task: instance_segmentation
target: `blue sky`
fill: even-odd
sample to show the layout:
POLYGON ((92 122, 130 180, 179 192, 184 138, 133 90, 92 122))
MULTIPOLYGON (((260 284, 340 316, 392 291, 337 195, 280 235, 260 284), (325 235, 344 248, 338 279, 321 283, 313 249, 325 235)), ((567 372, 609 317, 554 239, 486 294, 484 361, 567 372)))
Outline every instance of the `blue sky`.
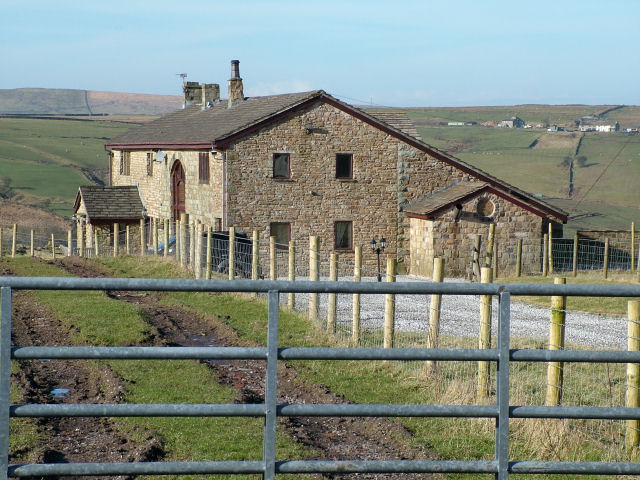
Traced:
POLYGON ((324 1, 319 3, 298 1, 147 1, 0 1, 0 89, 27 87, 62 88, 181 95, 179 73, 185 72, 192 81, 220 83, 225 97, 231 59, 239 59, 245 94, 250 96, 321 89, 349 102, 399 106, 505 105, 527 103, 640 104, 640 1, 472 1, 324 1))

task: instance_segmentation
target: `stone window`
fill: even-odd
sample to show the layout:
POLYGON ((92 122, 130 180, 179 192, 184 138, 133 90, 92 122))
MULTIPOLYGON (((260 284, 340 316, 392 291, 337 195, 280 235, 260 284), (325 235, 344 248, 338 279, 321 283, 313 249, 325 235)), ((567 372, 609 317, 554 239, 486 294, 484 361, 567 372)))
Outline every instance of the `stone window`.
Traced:
POLYGON ((348 153, 336 153, 336 178, 341 179, 353 179, 353 155, 348 153))
POLYGON ((483 197, 478 200, 477 207, 477 213, 482 216, 487 217, 492 217, 495 212, 495 205, 489 198, 483 197))
POLYGON ((337 221, 334 225, 335 249, 338 250, 351 250, 353 247, 353 221, 337 221))
POLYGON ((291 224, 288 222, 271 222, 270 225, 270 236, 275 236, 276 248, 281 249, 287 249, 291 238, 291 224))
POLYGON ((273 153, 273 178, 290 178, 290 153, 273 153))
POLYGON ((204 184, 208 184, 210 180, 209 156, 209 152, 199 152, 199 183, 204 184))
POLYGON ((125 176, 129 176, 130 174, 130 156, 131 152, 127 151, 123 151, 121 152, 120 163, 120 174, 125 176))
POLYGON ((146 168, 147 176, 151 177, 152 175, 153 177, 153 152, 147 152, 146 157, 146 168))

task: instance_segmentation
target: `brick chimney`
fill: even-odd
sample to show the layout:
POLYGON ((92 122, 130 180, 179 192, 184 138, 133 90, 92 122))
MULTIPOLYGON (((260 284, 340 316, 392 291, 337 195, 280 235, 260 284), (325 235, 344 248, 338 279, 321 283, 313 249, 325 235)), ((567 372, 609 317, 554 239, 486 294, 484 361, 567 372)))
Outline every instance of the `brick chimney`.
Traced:
POLYGON ((228 109, 240 103, 244 100, 243 87, 243 83, 239 73, 239 60, 231 60, 231 78, 229 79, 228 86, 229 99, 228 100, 228 109))

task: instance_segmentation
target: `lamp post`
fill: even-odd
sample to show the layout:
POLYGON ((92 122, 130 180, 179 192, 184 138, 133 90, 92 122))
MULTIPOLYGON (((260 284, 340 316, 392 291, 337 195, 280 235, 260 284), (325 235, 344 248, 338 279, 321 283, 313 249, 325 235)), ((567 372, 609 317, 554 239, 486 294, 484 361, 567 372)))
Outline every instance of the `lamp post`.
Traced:
POLYGON ((386 246, 386 241, 384 237, 381 237, 378 247, 375 238, 371 241, 370 245, 373 252, 377 253, 377 263, 378 267, 377 272, 377 276, 378 282, 381 282, 382 277, 381 274, 380 255, 384 250, 386 246))

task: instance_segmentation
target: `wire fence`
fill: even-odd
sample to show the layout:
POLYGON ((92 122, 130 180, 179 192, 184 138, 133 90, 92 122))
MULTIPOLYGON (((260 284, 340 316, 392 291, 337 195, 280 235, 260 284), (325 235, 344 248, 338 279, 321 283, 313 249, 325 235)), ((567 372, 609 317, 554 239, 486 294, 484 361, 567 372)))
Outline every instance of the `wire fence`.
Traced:
MULTIPOLYGON (((71 251, 68 238, 58 238, 46 233, 15 228, 1 228, 0 255, 60 255, 107 256, 122 254, 161 256, 180 262, 197 277, 228 276, 230 264, 230 231, 208 231, 198 224, 178 225, 148 222, 143 225, 95 228, 81 237, 73 231, 71 251)), ((628 249, 595 239, 552 239, 551 256, 545 255, 546 244, 540 239, 505 240, 497 242, 496 251, 487 257, 486 245, 479 252, 480 264, 492 265, 496 277, 514 275, 519 260, 521 275, 561 275, 576 270, 583 273, 607 269, 635 274, 637 257, 628 249)), ((608 461, 628 459, 625 447, 626 420, 555 420, 529 419, 513 421, 511 432, 513 444, 535 444, 531 455, 540 459, 573 460, 584 454, 575 445, 596 450, 608 461)), ((332 303, 329 294, 319 294, 316 321, 320 329, 329 330, 327 338, 339 344, 368 347, 385 347, 385 319, 389 308, 381 295, 358 295, 357 304, 353 295, 335 295, 335 329, 327 327, 332 303)), ((233 269, 236 278, 310 279, 310 246, 282 244, 263 238, 254 246, 253 237, 239 232, 234 235, 233 269)), ((562 366, 562 381, 559 394, 563 405, 584 406, 624 406, 629 385, 625 364, 596 364, 566 363, 562 366)), ((465 404, 478 402, 478 364, 471 362, 443 362, 427 365, 423 362, 404 362, 399 368, 421 378, 440 394, 444 403, 465 404)), ((441 348, 475 348, 480 342, 482 297, 448 295, 442 298, 439 309, 437 346, 441 348)), ((565 338, 568 345, 585 349, 626 349, 629 340, 627 319, 621 316, 565 310, 565 338)), ((430 319, 435 297, 398 295, 393 298, 393 346, 424 348, 434 344, 430 334, 430 319)), ((550 307, 516 299, 511 310, 512 348, 547 349, 550 344, 550 307)), ((515 363, 511 372, 511 395, 522 405, 545 405, 549 381, 549 364, 533 363, 515 363)), ((281 301, 301 312, 309 309, 309 294, 284 295, 281 301)), ((337 257, 336 264, 340 280, 353 280, 355 263, 337 257)), ((332 259, 319 250, 317 271, 320 280, 329 280, 332 259)), ((361 282, 376 282, 379 270, 366 265, 360 268, 361 282)), ((496 366, 491 364, 486 401, 494 401, 496 366)), ((492 334, 489 341, 494 343, 497 324, 497 306, 493 305, 490 316, 492 334)), ((426 281, 422 278, 394 275, 393 280, 426 281)), ((486 427, 488 439, 494 430, 477 419, 479 429, 486 427)), ((474 252, 469 252, 467 263, 471 263, 474 252)))

